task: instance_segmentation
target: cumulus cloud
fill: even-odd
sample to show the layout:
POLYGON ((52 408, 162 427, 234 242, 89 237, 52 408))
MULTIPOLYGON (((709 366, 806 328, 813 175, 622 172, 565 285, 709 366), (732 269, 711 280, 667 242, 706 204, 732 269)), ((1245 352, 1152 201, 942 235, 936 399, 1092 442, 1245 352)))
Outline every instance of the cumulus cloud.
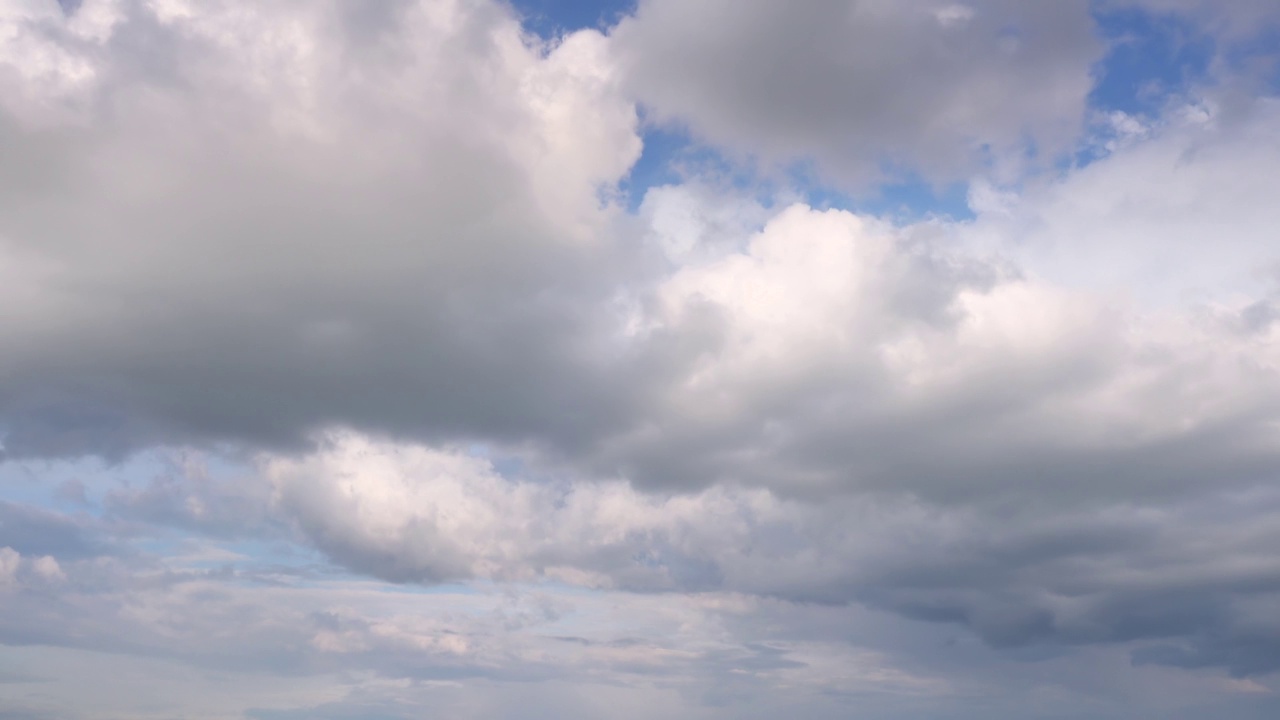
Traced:
POLYGON ((972 247, 1004 253, 1030 272, 1054 283, 1104 292, 1122 292, 1148 306, 1177 308, 1192 304, 1242 304, 1274 293, 1280 259, 1269 232, 1277 220, 1277 207, 1267 199, 1272 173, 1280 154, 1280 104, 1272 97, 1243 102, 1209 92, 1196 102, 1175 105, 1157 124, 1143 130, 1146 141, 1127 143, 1125 147, 1054 182, 1036 185, 1022 192, 1015 212, 987 213, 965 233, 972 247))
POLYGON ((720 1, 691 4, 672 0, 646 0, 612 32, 628 85, 659 120, 687 126, 695 135, 734 153, 757 156, 768 162, 811 161, 833 179, 864 182, 893 167, 914 169, 935 180, 956 180, 993 159, 1017 164, 1030 145, 1045 158, 1067 149, 1081 127, 1092 67, 1102 49, 1093 35, 1087 3, 946 2, 898 3, 861 0, 827 0, 796 5, 720 1))
POLYGON ((5 77, 21 91, 4 93, 0 141, 24 161, 3 166, 0 326, 7 347, 0 398, 8 454, 123 453, 157 440, 204 438, 288 442, 331 420, 355 420, 402 432, 489 432, 535 414, 564 427, 575 422, 554 407, 608 404, 582 387, 596 349, 583 333, 600 322, 619 249, 601 233, 612 221, 599 192, 621 177, 639 152, 634 108, 620 96, 602 35, 583 31, 549 47, 525 35, 510 11, 487 3, 375 4, 351 18, 334 6, 294 3, 252 8, 241 4, 125 3, 95 0, 65 18, 54 3, 19 3, 5 14, 6 29, 32 48, 6 45, 5 77))
MULTIPOLYGON (((539 39, 502 3, 438 0, 349 4, 86 0, 73 10, 43 1, 0 0, 0 155, 0 246, 0 469, 24 467, 24 478, 0 504, 0 640, 54 675, 67 658, 126 656, 142 677, 157 659, 202 672, 324 678, 327 693, 300 682, 283 698, 207 705, 210 717, 411 716, 434 700, 457 716, 597 716, 623 698, 682 717, 774 716, 790 703, 841 718, 856 697, 870 717, 986 717, 1013 675, 1033 689, 996 710, 1049 717, 1043 698, 1098 698, 1092 717, 1130 717, 1133 703, 1169 718, 1186 709, 1158 706, 1171 684, 1256 715, 1266 704, 1221 699, 1266 692, 1280 670, 1279 541, 1280 294, 1272 181, 1280 156, 1278 104, 1231 87, 1196 88, 1156 118, 1113 114, 1087 161, 1040 164, 1076 147, 1100 47, 1087 4, 818 2, 795 6, 645 0, 615 27, 539 39), (826 206, 805 188, 775 191, 705 175, 621 195, 642 148, 641 116, 680 125, 725 154, 784 165, 810 161, 839 188, 905 169, 931 183, 967 177, 973 219, 901 221, 826 206), (67 479, 59 463, 88 452, 108 461, 67 479), (1119 675, 1151 684, 1122 691, 1119 675), (158 470, 137 460, 170 453, 158 470)), ((44 712, 29 686, 22 712, 44 712)))
MULTIPOLYGON (((935 222, 903 227, 848 213, 710 199, 696 186, 655 189, 640 210, 649 228, 636 234, 597 193, 621 176, 636 155, 635 116, 612 56, 657 5, 644 7, 607 37, 589 30, 541 47, 500 7, 442 4, 394 6, 358 22, 308 5, 252 10, 88 3, 72 15, 15 16, 14 27, 44 27, 34 38, 93 67, 72 92, 80 105, 49 95, 72 119, 12 122, 8 133, 58 175, 6 194, 4 242, 9 343, 1 392, 7 454, 123 453, 155 441, 234 441, 285 446, 333 423, 417 438, 531 443, 546 461, 590 477, 621 477, 649 487, 701 487, 732 480, 785 492, 893 486, 960 495, 1023 487, 1029 474, 1047 491, 1105 455, 1110 473, 1177 488, 1211 465, 1229 476, 1245 476, 1266 459, 1270 342, 1265 332, 1242 338, 1178 317, 1149 320, 1123 301, 1039 273, 1036 252, 1079 258, 1089 271, 1120 246, 1138 263, 1158 254, 1149 240, 1170 226, 1180 247, 1195 253, 1198 230, 1236 220, 1231 242, 1261 251, 1270 111, 1262 107, 1239 132, 1179 126, 1084 170, 968 229, 935 222), (1229 376, 1244 355, 1259 359, 1249 385, 1229 376), (167 62, 129 65, 144 38, 167 62), (1199 388, 1184 387, 1180 379, 1210 368, 1199 388), (443 62, 445 48, 456 48, 469 62, 443 62), (1139 182, 1155 172, 1170 175, 1164 186, 1139 182)), ((975 6, 970 13, 940 7, 948 25, 1003 11, 975 6)), ((1107 263, 1124 280, 1150 287, 1136 267, 1107 263)), ((1217 255, 1254 270, 1260 256, 1234 251, 1217 255)), ((18 94, 6 106, 27 108, 36 101, 18 94)), ((1256 292, 1239 309, 1268 299, 1256 292)))
POLYGON ((999 260, 956 250, 947 243, 955 230, 933 222, 904 228, 839 211, 818 211, 799 204, 778 212, 744 247, 675 270, 656 286, 633 330, 646 351, 668 360, 660 380, 645 388, 642 410, 626 430, 603 436, 586 457, 597 474, 618 473, 644 486, 676 488, 732 481, 768 487, 784 494, 831 493, 882 489, 964 500, 1031 494, 1068 500, 1081 494, 1174 493, 1195 488, 1206 473, 1231 483, 1253 483, 1260 468, 1275 462, 1270 418, 1275 411, 1275 339, 1269 330, 1243 336, 1232 322, 1204 322, 1198 312, 1152 313, 1120 295, 1048 282, 999 260))

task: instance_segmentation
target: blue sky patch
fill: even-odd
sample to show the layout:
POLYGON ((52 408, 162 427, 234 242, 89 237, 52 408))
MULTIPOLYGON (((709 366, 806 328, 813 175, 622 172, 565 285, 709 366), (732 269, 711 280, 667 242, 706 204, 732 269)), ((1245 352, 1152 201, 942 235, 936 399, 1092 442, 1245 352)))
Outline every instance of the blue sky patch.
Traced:
POLYGON ((526 28, 545 38, 551 38, 569 32, 586 28, 604 29, 611 26, 635 7, 634 0, 513 0, 512 5, 522 17, 526 28))
POLYGON ((1089 99, 1090 106, 1101 111, 1122 111, 1129 114, 1150 115, 1158 113, 1171 99, 1187 93, 1195 84, 1207 81, 1216 43, 1211 36, 1185 19, 1169 15, 1161 15, 1135 9, 1099 12, 1095 15, 1099 32, 1109 46, 1108 54, 1096 69, 1096 84, 1089 99))

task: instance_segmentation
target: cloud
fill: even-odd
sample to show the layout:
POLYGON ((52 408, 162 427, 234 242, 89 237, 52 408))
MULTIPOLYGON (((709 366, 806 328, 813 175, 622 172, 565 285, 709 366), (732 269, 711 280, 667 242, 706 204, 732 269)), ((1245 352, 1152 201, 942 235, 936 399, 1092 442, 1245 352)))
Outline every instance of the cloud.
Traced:
POLYGON ((19 553, 11 548, 5 547, 0 550, 0 583, 5 585, 12 584, 15 580, 21 557, 19 553))
POLYGON ((594 697, 619 693, 714 717, 759 695, 762 684, 795 701, 819 701, 827 689, 856 682, 868 692, 935 692, 938 684, 892 667, 892 660, 878 651, 818 640, 762 644, 753 629, 726 630, 719 619, 726 611, 744 617, 751 603, 733 595, 641 595, 623 592, 584 593, 561 585, 457 585, 424 592, 331 573, 312 574, 297 568, 265 574, 258 560, 243 555, 213 569, 200 568, 203 560, 164 555, 65 562, 66 580, 46 591, 33 586, 0 593, 0 642, 27 673, 13 679, 5 697, 37 708, 84 709, 83 715, 178 711, 215 716, 293 711, 324 704, 318 715, 376 707, 395 717, 422 703, 441 703, 483 716, 478 707, 510 707, 511 713, 544 713, 556 708, 595 707, 594 697), (712 705, 698 695, 700 687, 715 679, 729 695, 712 705), (52 704, 49 699, 69 687, 80 688, 62 701, 52 704), (153 693, 138 692, 159 679, 166 686, 153 693), (523 708, 521 688, 546 688, 528 697, 523 708))
POLYGON ((1020 497, 1107 497, 1192 492, 1207 473, 1230 483, 1250 483, 1275 461, 1268 419, 1275 408, 1272 334, 1241 336, 1234 321, 1208 322, 1179 310, 1153 314, 1117 294, 1050 283, 982 253, 957 252, 950 242, 958 228, 934 222, 900 228, 872 218, 796 205, 780 211, 742 247, 674 270, 650 294, 632 327, 636 343, 658 368, 629 427, 604 435, 583 457, 595 475, 619 474, 644 487, 684 488, 731 482, 770 488, 784 495, 824 495, 873 490, 917 493, 931 500, 981 501, 1020 497))
POLYGON ((0 547, 5 547, 25 555, 35 554, 78 558, 101 554, 109 543, 104 543, 82 524, 57 513, 31 506, 4 501, 0 503, 0 547))
MULTIPOLYGON (((1077 703, 1094 717, 1185 716, 1193 694, 1260 717, 1280 666, 1280 567, 1277 563, 1280 378, 1274 167, 1280 166, 1280 117, 1274 97, 1245 97, 1240 85, 1190 89, 1155 118, 1112 114, 1086 161, 1049 163, 1078 145, 1099 45, 1088 4, 818 2, 799 7, 647 0, 614 28, 546 40, 527 33, 506 4, 444 0, 347 4, 87 0, 77 8, 0 0, 0 154, 0 249, 0 459, 33 479, 0 502, 0 643, 69 688, 122 657, 121 675, 172 678, 156 713, 182 714, 188 687, 209 716, 411 717, 427 706, 451 716, 601 716, 622 705, 678 717, 764 717, 805 707, 813 717, 1052 717, 1077 703), (830 187, 849 189, 900 171, 934 182, 969 178, 973 220, 897 221, 707 175, 645 190, 634 213, 620 195, 641 149, 641 117, 687 127, 697 148, 779 165, 812 162, 830 187), (236 700, 210 700, 214 675, 247 689, 236 700), (65 472, 84 453, 108 459, 65 472)), ((55 709, 32 681, 19 680, 23 714, 55 709)), ((137 707, 101 682, 87 693, 127 715, 137 707)))
MULTIPOLYGON (((310 456, 263 456, 259 465, 274 491, 269 512, 298 527, 301 546, 314 545, 352 571, 398 582, 467 583, 397 590, 237 553, 59 560, 64 579, 44 590, 5 596, 0 635, 8 644, 79 648, 138 657, 164 657, 224 672, 248 667, 289 677, 343 667, 372 672, 377 677, 459 682, 469 698, 475 681, 565 683, 588 689, 604 667, 626 688, 657 678, 714 683, 726 696, 684 701, 737 713, 765 681, 794 702, 812 703, 808 692, 891 692, 940 698, 951 717, 965 717, 956 658, 930 660, 951 630, 926 633, 934 644, 912 650, 892 616, 968 627, 1000 652, 1055 659, 1066 670, 1073 648, 1099 647, 1113 655, 1131 652, 1140 666, 1225 667, 1242 676, 1267 675, 1280 655, 1266 644, 1278 590, 1272 552, 1280 498, 1272 491, 1207 487, 1180 500, 1081 497, 1074 503, 939 504, 885 491, 813 501, 785 499, 766 491, 718 487, 695 493, 644 493, 619 483, 564 484, 503 475, 490 461, 462 449, 433 449, 341 434, 310 456), (880 608, 890 615, 867 618, 860 606, 880 608)), ((395 706, 374 681, 368 699, 338 702, 331 708, 380 707, 392 716, 426 699, 415 691, 395 706)), ((191 480, 167 479, 170 495, 227 492, 190 462, 191 480)), ((222 536, 222 529, 195 517, 188 532, 222 536)), ((1064 692, 1079 692, 1099 679, 1064 681, 1064 692)), ((996 674, 1011 669, 984 656, 996 674)), ((146 497, 154 488, 144 484, 131 492, 146 497)), ((222 481, 250 484, 248 473, 222 481)), ((964 683, 987 682, 980 673, 964 683)))
POLYGON ((1176 656, 1141 647, 1135 656, 1147 662, 1228 666, 1242 675, 1280 670, 1280 646, 1262 640, 1274 632, 1267 609, 1280 600, 1280 568, 1270 556, 1280 499, 1271 489, 1207 488, 1178 497, 1082 496, 1067 504, 995 504, 989 497, 961 504, 924 502, 905 492, 884 491, 813 502, 783 499, 767 491, 717 487, 693 494, 647 494, 618 483, 547 484, 501 476, 488 461, 458 451, 378 443, 346 434, 308 459, 265 458, 263 469, 277 489, 277 510, 294 521, 311 543, 351 570, 398 582, 555 582, 641 592, 732 592, 796 602, 861 603, 920 620, 965 624, 994 646, 1115 644, 1180 638, 1191 644, 1176 656), (1224 646, 1249 654, 1236 660, 1224 646))
MULTIPOLYGON (((1081 259, 1123 248, 1143 259, 1172 198, 1230 186, 1183 214, 1218 224, 1231 197, 1250 210, 1235 241, 1248 245, 1267 219, 1254 174, 1223 184, 1268 138, 1262 109, 1246 139, 1196 127, 1169 130, 1082 171, 971 229, 936 222, 903 227, 846 213, 714 199, 696 185, 652 190, 637 220, 599 199, 636 158, 635 114, 614 56, 659 4, 643 6, 608 37, 589 30, 542 48, 501 8, 444 4, 387 6, 388 18, 354 20, 292 5, 237 14, 228 6, 88 4, 67 19, 59 12, 11 23, 49 29, 30 37, 93 68, 65 92, 34 81, 8 100, 11 136, 57 174, 39 182, 10 171, 0 251, 6 253, 5 307, 23 308, 0 319, 9 346, 0 393, 5 452, 16 457, 97 452, 118 457, 153 443, 222 442, 297 448, 331 424, 430 442, 528 443, 547 462, 587 477, 623 477, 646 487, 703 487, 730 479, 789 493, 904 484, 923 494, 1006 492, 1029 473, 1045 476, 1038 490, 1085 471, 1101 453, 1113 472, 1178 485, 1210 465, 1245 475, 1268 457, 1255 414, 1266 412, 1267 395, 1231 382, 1228 366, 1258 344, 1174 319, 1150 323, 1119 299, 1073 287, 1069 277, 1037 277, 1036 253, 1062 252, 1068 241, 1036 229, 1094 223, 1079 236, 1105 238, 1100 226, 1136 241, 1097 243, 1081 259), (1204 146, 1143 213, 1076 212, 1085 193, 1135 198, 1144 179, 1204 146), (1033 246, 1014 263, 949 245, 958 234, 969 247, 1033 246), (1202 388, 1167 389, 1205 367, 1216 368, 1202 388), (20 120, 37 106, 59 107, 69 119, 20 120), (144 49, 166 61, 131 64, 144 49)), ((973 23, 1004 8, 973 6, 973 14, 940 7, 947 24, 973 23)), ((1193 222, 1175 226, 1194 250, 1193 222)))
POLYGON ((570 428, 577 420, 553 408, 608 405, 583 385, 598 351, 591 334, 603 319, 621 249, 604 234, 615 212, 599 200, 639 154, 634 107, 622 97, 600 33, 585 30, 548 47, 524 35, 510 12, 496 5, 438 2, 386 7, 395 22, 357 24, 328 6, 100 2, 87 2, 69 19, 58 12, 6 14, 6 28, 32 47, 5 55, 6 78, 18 88, 3 94, 0 141, 24 159, 0 171, 4 220, 0 225, 0 333, 8 346, 0 389, 5 451, 11 455, 124 454, 154 442, 216 439, 273 443, 295 442, 315 427, 340 419, 399 432, 522 434, 522 417, 570 428))
POLYGON ((1093 34, 1087 3, 935 2, 909 4, 869 1, 831 0, 795 6, 717 2, 691 4, 670 0, 646 0, 611 33, 628 86, 660 121, 688 127, 695 136, 738 155, 758 157, 768 163, 811 161, 828 177, 861 183, 878 178, 885 167, 918 170, 931 180, 959 180, 994 157, 1006 161, 1021 157, 1030 143, 1044 159, 1068 148, 1082 125, 1092 66, 1102 50, 1093 34))
POLYGON ((1025 188, 1013 212, 985 214, 974 228, 966 230, 971 245, 1004 253, 1027 271, 1052 282, 1102 292, 1123 292, 1149 307, 1184 307, 1189 304, 1235 303, 1274 292, 1279 258, 1268 233, 1277 218, 1274 204, 1264 201, 1275 161, 1280 158, 1279 103, 1267 97, 1244 101, 1223 92, 1206 91, 1200 98, 1174 105, 1155 126, 1144 130, 1151 135, 1055 181, 1025 188))
MULTIPOLYGON (((1265 294, 1210 313, 1176 306, 1155 309, 1043 268, 1068 268, 1035 255, 1066 244, 1042 228, 1113 228, 1117 240, 1087 245, 1102 232, 1078 231, 1083 258, 1122 244, 1137 259, 1155 254, 1152 237, 1196 253, 1195 234, 1167 235, 1169 204, 1203 197, 1187 216, 1242 220, 1232 240, 1260 251, 1265 216, 1233 214, 1229 201, 1254 209, 1270 137, 1267 100, 1238 115, 1190 114, 1066 177, 1012 192, 972 223, 929 221, 909 225, 796 203, 770 206, 697 184, 655 189, 625 223, 594 192, 626 169, 635 118, 610 74, 604 36, 587 32, 545 51, 530 46, 504 13, 481 11, 404 21, 399 27, 459 41, 504 72, 482 81, 409 56, 361 55, 354 45, 335 58, 382 79, 388 67, 445 83, 439 93, 531 134, 518 141, 391 94, 324 115, 323 88, 259 68, 285 102, 221 88, 249 112, 225 135, 205 119, 181 130, 213 141, 220 153, 179 143, 192 167, 180 173, 129 125, 87 134, 97 152, 137 151, 134 167, 195 183, 190 187, 131 185, 142 205, 106 201, 107 186, 72 185, 122 258, 90 267, 103 251, 86 237, 60 235, 52 250, 11 242, 12 251, 64 260, 59 280, 29 286, 50 302, 39 322, 15 314, 18 355, 9 361, 7 450, 13 454, 123 448, 160 440, 239 440, 258 450, 260 475, 217 481, 192 468, 104 495, 107 518, 226 538, 299 538, 347 569, 394 582, 547 582, 640 592, 731 592, 800 602, 861 603, 912 618, 964 624, 994 646, 1072 645, 1203 639, 1202 663, 1225 663, 1217 646, 1244 635, 1243 604, 1266 601, 1273 572, 1255 541, 1220 535, 1193 507, 1215 508, 1239 528, 1271 522, 1260 480, 1276 468, 1274 327, 1242 318, 1265 294), (618 131, 599 143, 614 165, 542 164, 521 143, 559 142, 576 122, 618 131), (452 180, 423 210, 370 194, 406 182, 444 182, 443 168, 494 174, 452 180), (409 118, 425 122, 424 133, 388 139, 353 135, 345 123, 407 133, 409 118), (405 146, 455 159, 454 165, 407 164, 405 146), (133 222, 149 237, 177 237, 172 247, 127 241, 133 222), (1241 566, 1216 571, 1204 546, 1240 558, 1241 566), (603 118, 571 112, 578 101, 617 111, 603 118), (70 288, 91 289, 97 302, 75 306, 70 288), (506 457, 526 468, 513 476, 497 469, 506 457), (162 200, 192 209, 155 216, 162 200), (1246 172, 1215 195, 1232 168, 1246 172), (316 155, 281 153, 296 142, 316 155), (1163 616, 1143 609, 1161 596, 1163 616)), ((197 34, 216 49, 250 42, 209 18, 144 14, 113 26, 125 43, 135 21, 197 34)), ((191 112, 181 86, 155 90, 171 110, 191 112)), ((36 208, 15 213, 17 229, 55 222, 36 208)), ((303 51, 297 46, 283 66, 318 73, 303 51)), ((189 72, 218 86, 196 56, 189 72)), ((1227 665, 1266 673, 1270 660, 1227 665)), ((1194 275, 1168 281, 1194 288, 1194 275)), ((373 93, 375 82, 343 91, 373 93)))
POLYGON ((200 453, 184 452, 167 457, 161 468, 144 484, 108 487, 105 491, 102 504, 103 515, 111 520, 138 525, 169 527, 224 538, 267 538, 281 533, 270 511, 271 489, 267 484, 242 476, 223 477, 212 469, 200 453))
POLYGON ((25 558, 11 547, 0 547, 0 589, 13 590, 17 588, 25 588, 55 585, 67 579, 56 558, 49 556, 31 557, 25 558))

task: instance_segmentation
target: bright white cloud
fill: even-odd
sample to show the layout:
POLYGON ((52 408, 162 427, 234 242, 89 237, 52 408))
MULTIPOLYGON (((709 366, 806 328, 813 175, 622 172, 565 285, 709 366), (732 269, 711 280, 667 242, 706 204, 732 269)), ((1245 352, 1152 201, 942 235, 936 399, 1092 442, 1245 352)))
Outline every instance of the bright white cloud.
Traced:
POLYGON ((1105 158, 1051 182, 1028 188, 1011 212, 985 214, 964 235, 973 246, 1004 252, 1037 276, 1053 282, 1105 292, 1122 292, 1147 305, 1175 307, 1208 302, 1244 303, 1275 293, 1280 257, 1271 234, 1280 212, 1269 197, 1275 167, 1280 158, 1280 104, 1270 98, 1241 102, 1211 99, 1173 108, 1159 127, 1143 129, 1144 142, 1134 138, 1105 158))

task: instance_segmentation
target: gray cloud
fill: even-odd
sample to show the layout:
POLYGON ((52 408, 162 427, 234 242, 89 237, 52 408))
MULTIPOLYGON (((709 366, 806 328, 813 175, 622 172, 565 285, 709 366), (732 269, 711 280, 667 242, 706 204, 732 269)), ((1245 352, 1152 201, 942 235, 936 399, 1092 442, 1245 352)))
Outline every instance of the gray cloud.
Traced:
POLYGON ((302 537, 351 570, 398 582, 556 582, 645 593, 727 592, 833 606, 858 603, 918 620, 964 626, 998 649, 1133 645, 1135 661, 1193 667, 1225 667, 1245 677, 1280 670, 1280 649, 1265 642, 1275 626, 1267 609, 1280 600, 1280 568, 1272 554, 1279 500, 1271 488, 1221 490, 1150 498, 1096 496, 1071 502, 1010 500, 938 504, 888 492, 827 499, 821 503, 784 499, 766 491, 717 487, 695 494, 647 494, 618 483, 548 484, 499 476, 488 462, 459 452, 379 443, 348 435, 310 458, 266 457, 262 469, 274 487, 273 513, 296 525, 302 537))
MULTIPOLYGON (((1031 234, 1048 216, 1056 227, 1120 222, 1102 213, 1066 213, 1045 201, 1007 222, 984 219, 973 232, 936 224, 902 228, 837 213, 749 210, 768 227, 707 226, 677 191, 645 201, 647 228, 598 203, 596 191, 617 180, 635 157, 634 110, 622 92, 612 53, 657 4, 607 37, 579 33, 546 55, 525 45, 513 18, 487 5, 456 13, 452 26, 413 6, 373 44, 346 38, 346 20, 286 6, 248 16, 253 27, 275 32, 280 13, 295 13, 305 34, 255 56, 259 32, 223 31, 221 10, 180 20, 136 7, 119 18, 88 6, 45 39, 43 49, 93 69, 57 83, 33 84, 9 102, 9 135, 59 169, 56 179, 5 195, 6 307, 23 307, 0 324, 11 348, 0 393, 5 450, 11 456, 97 452, 117 457, 154 442, 232 442, 299 449, 315 431, 334 424, 417 439, 532 444, 551 472, 625 477, 645 487, 685 488, 732 480, 794 494, 891 487, 951 499, 1038 493, 1181 492, 1209 471, 1245 482, 1274 461, 1262 419, 1274 411, 1273 377, 1261 367, 1245 385, 1228 378, 1226 367, 1254 347, 1197 329, 1149 336, 1124 302, 1050 285, 997 258, 954 250, 956 232, 1063 248, 1065 241, 1031 234), (1222 368, 1196 387, 1185 382, 1207 365, 1222 368), (166 54, 133 68, 126 57, 143 52, 166 54), (407 100, 394 89, 411 81, 426 89, 407 100), (474 60, 440 63, 447 48, 474 60)), ((1055 185, 1059 198, 1079 198, 1074 186, 1105 187, 1127 182, 1186 146, 1160 138, 1055 185)), ((1208 146, 1187 175, 1210 185, 1240 147, 1199 139, 1195 128, 1177 130, 1208 146)), ((1158 221, 1129 217, 1131 236, 1158 221)), ((971 21, 1008 10, 983 6, 971 21)))
MULTIPOLYGON (((547 55, 525 45, 514 18, 488 4, 438 14, 419 6, 374 46, 351 45, 320 7, 261 9, 228 25, 230 8, 176 18, 129 3, 114 17, 101 2, 51 30, 35 49, 64 60, 65 86, 31 81, 6 102, 2 144, 20 147, 29 161, 5 166, 3 242, 6 307, 22 309, 0 319, 8 347, 0 396, 7 453, 14 456, 95 452, 118 456, 153 442, 200 439, 288 443, 329 422, 342 421, 404 433, 526 435, 531 424, 569 432, 608 413, 610 395, 594 356, 607 350, 593 337, 604 318, 620 251, 598 235, 613 222, 596 200, 597 186, 617 180, 638 152, 633 109, 617 96, 598 33, 578 34, 547 55), (284 18, 295 18, 304 35, 275 37, 284 18), (25 168, 49 168, 44 179, 25 168)), ((10 69, 40 72, 14 56, 10 69)))
MULTIPOLYGON (((70 562, 54 593, 27 586, 0 589, 0 636, 31 677, 15 677, 8 696, 37 712, 49 704, 43 688, 77 687, 70 696, 98 703, 82 716, 143 711, 137 696, 119 696, 93 679, 109 662, 116 687, 131 688, 137 671, 151 683, 161 678, 185 694, 151 693, 147 708, 217 708, 222 714, 341 716, 375 712, 406 718, 419 706, 452 707, 480 718, 495 711, 522 718, 563 711, 588 717, 600 703, 629 698, 629 707, 660 708, 695 717, 767 717, 766 708, 804 707, 821 717, 838 717, 856 707, 877 720, 920 715, 967 720, 998 709, 1036 718, 1062 717, 1034 699, 1044 691, 1081 704, 1095 717, 1110 718, 1172 706, 1174 717, 1195 717, 1186 710, 1209 699, 1246 717, 1265 717, 1267 696, 1236 697, 1230 680, 1148 664, 1195 666, 1195 661, 1162 648, 1185 648, 1199 638, 1172 638, 1164 645, 1143 645, 1130 669, 1125 647, 1081 650, 991 650, 955 637, 954 631, 843 605, 800 603, 727 592, 644 594, 608 591, 588 593, 561 585, 443 587, 430 592, 380 585, 342 576, 286 577, 285 584, 264 584, 247 570, 257 561, 242 556, 220 571, 198 571, 173 554, 163 559, 70 562)), ((1026 570, 1047 557, 1064 557, 1054 533, 1012 529, 979 551, 989 565, 1026 570)), ((823 524, 830 538, 841 530, 859 537, 834 553, 909 551, 901 539, 873 538, 847 508, 809 508, 793 518, 802 532, 823 524)), ((759 539, 726 538, 723 531, 706 532, 724 543, 713 550, 727 566, 739 562, 759 539)), ((958 523, 936 516, 903 528, 906 538, 958 523)), ((770 572, 810 562, 801 549, 768 565, 770 572)), ((1106 539, 1087 550, 1098 555, 1143 544, 1106 539)), ((1147 590, 1164 595, 1160 607, 1178 608, 1177 593, 1153 583, 1147 590)), ((954 563, 972 567, 977 560, 958 552, 954 563)), ((66 717, 75 703, 57 704, 66 717)), ((928 556, 917 543, 913 557, 928 556)), ((1205 545, 1205 556, 1222 550, 1205 545)), ((846 572, 862 562, 843 563, 846 572)))
POLYGON ((759 156, 767 162, 811 161, 829 177, 860 181, 877 178, 885 167, 910 168, 934 180, 958 180, 994 157, 1006 160, 1018 159, 1031 142, 1044 157, 1064 150, 1080 130, 1092 65, 1101 50, 1093 35, 1087 3, 935 2, 906 4, 863 0, 831 0, 798 6, 720 2, 691 4, 670 0, 648 0, 612 32, 630 87, 660 119, 688 126, 696 136, 737 153, 759 156))
POLYGON ((104 548, 99 538, 95 538, 80 524, 59 514, 50 511, 0 500, 0 547, 10 547, 23 554, 50 555, 61 557, 79 558, 103 553, 104 548))

